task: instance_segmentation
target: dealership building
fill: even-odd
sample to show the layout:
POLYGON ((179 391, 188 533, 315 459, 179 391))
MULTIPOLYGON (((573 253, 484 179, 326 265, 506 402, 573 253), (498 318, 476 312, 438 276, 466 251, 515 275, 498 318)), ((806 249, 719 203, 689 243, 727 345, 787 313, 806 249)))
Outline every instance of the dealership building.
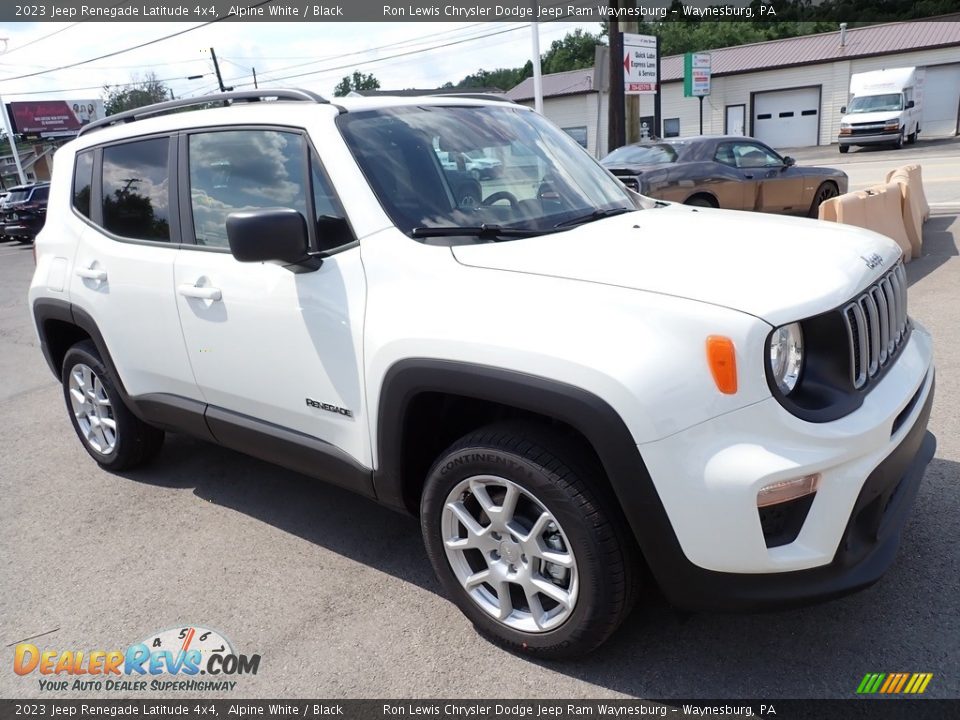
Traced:
MULTIPOLYGON (((725 48, 710 51, 712 70, 711 94, 703 100, 703 133, 751 135, 779 149, 832 144, 837 142, 842 108, 849 100, 850 77, 855 73, 886 68, 918 66, 926 67, 922 106, 921 137, 953 136, 960 130, 960 15, 954 20, 899 22, 725 48)), ((607 153, 608 85, 603 67, 591 68, 543 76, 544 114, 599 158, 607 153)), ((684 96, 684 55, 674 55, 661 59, 663 137, 699 135, 700 109, 698 98, 684 96)), ((506 93, 508 98, 526 105, 533 106, 533 81, 530 77, 506 93)), ((653 95, 640 95, 640 122, 653 127, 653 95)))

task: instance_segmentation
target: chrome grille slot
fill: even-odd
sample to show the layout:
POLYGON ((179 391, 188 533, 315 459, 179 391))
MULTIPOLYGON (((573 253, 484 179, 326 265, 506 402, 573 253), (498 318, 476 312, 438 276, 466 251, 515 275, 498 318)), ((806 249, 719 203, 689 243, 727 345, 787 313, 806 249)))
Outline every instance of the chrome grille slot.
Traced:
POLYGON ((907 295, 907 281, 903 264, 899 263, 896 267, 845 306, 842 313, 848 333, 850 360, 850 376, 855 388, 861 389, 884 367, 891 362, 903 344, 908 334, 907 295))

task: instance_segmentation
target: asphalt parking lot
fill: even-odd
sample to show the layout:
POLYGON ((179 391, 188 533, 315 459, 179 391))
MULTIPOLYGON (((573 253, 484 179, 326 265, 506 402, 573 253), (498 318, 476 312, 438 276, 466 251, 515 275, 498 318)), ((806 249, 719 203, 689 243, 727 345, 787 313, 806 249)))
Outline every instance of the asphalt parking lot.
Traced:
MULTIPOLYGON (((511 655, 481 640, 458 610, 444 598, 423 551, 417 523, 349 493, 223 449, 171 435, 157 463, 122 477, 101 471, 83 451, 68 421, 59 387, 43 361, 28 314, 25 296, 34 265, 29 247, 0 243, 0 408, 6 430, 0 461, 0 698, 40 697, 37 676, 19 677, 11 669, 14 644, 23 639, 61 650, 121 649, 165 628, 198 625, 221 631, 239 652, 263 656, 258 675, 238 678, 237 690, 222 697, 269 697, 738 698, 849 698, 866 672, 933 672, 926 696, 960 698, 960 607, 957 520, 960 515, 960 236, 960 208, 951 208, 957 184, 933 181, 928 192, 936 211, 925 227, 924 255, 908 265, 911 314, 934 333, 939 377, 930 427, 939 440, 894 566, 879 584, 855 596, 802 610, 762 615, 679 614, 650 591, 615 638, 586 660, 546 664, 511 655)), ((921 147, 913 157, 942 168, 928 178, 956 175, 960 144, 921 147)), ((911 157, 910 152, 875 151, 868 160, 887 170, 911 157)), ((849 168, 866 162, 867 154, 851 153, 842 159, 849 168)), ((83 696, 127 696, 104 691, 83 696)))

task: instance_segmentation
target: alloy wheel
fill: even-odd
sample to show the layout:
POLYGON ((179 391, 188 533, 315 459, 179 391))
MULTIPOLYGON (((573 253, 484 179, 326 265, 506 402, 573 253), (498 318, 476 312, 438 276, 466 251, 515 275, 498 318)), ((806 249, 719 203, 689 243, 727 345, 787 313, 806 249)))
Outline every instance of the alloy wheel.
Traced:
POLYGON ((117 442, 117 425, 112 406, 105 389, 95 372, 87 364, 79 363, 71 369, 69 381, 69 393, 71 408, 83 436, 89 447, 103 455, 108 455, 115 449, 117 442))
POLYGON ((456 577, 473 602, 497 621, 515 630, 531 633, 542 633, 557 628, 568 619, 576 607, 579 585, 577 563, 569 541, 555 516, 531 493, 512 481, 492 475, 477 475, 461 481, 449 492, 442 511, 441 532, 447 559, 456 577))

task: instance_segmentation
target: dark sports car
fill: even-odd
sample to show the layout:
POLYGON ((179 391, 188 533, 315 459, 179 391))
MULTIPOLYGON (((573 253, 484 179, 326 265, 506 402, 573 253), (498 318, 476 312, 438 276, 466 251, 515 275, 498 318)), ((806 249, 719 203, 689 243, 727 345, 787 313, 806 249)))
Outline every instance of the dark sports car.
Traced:
POLYGON ((764 144, 752 138, 740 136, 702 136, 641 143, 618 148, 600 161, 630 189, 654 198, 699 206, 802 215, 816 217, 819 205, 825 200, 847 191, 848 177, 844 172, 830 168, 797 166, 792 158, 782 156, 764 144))

